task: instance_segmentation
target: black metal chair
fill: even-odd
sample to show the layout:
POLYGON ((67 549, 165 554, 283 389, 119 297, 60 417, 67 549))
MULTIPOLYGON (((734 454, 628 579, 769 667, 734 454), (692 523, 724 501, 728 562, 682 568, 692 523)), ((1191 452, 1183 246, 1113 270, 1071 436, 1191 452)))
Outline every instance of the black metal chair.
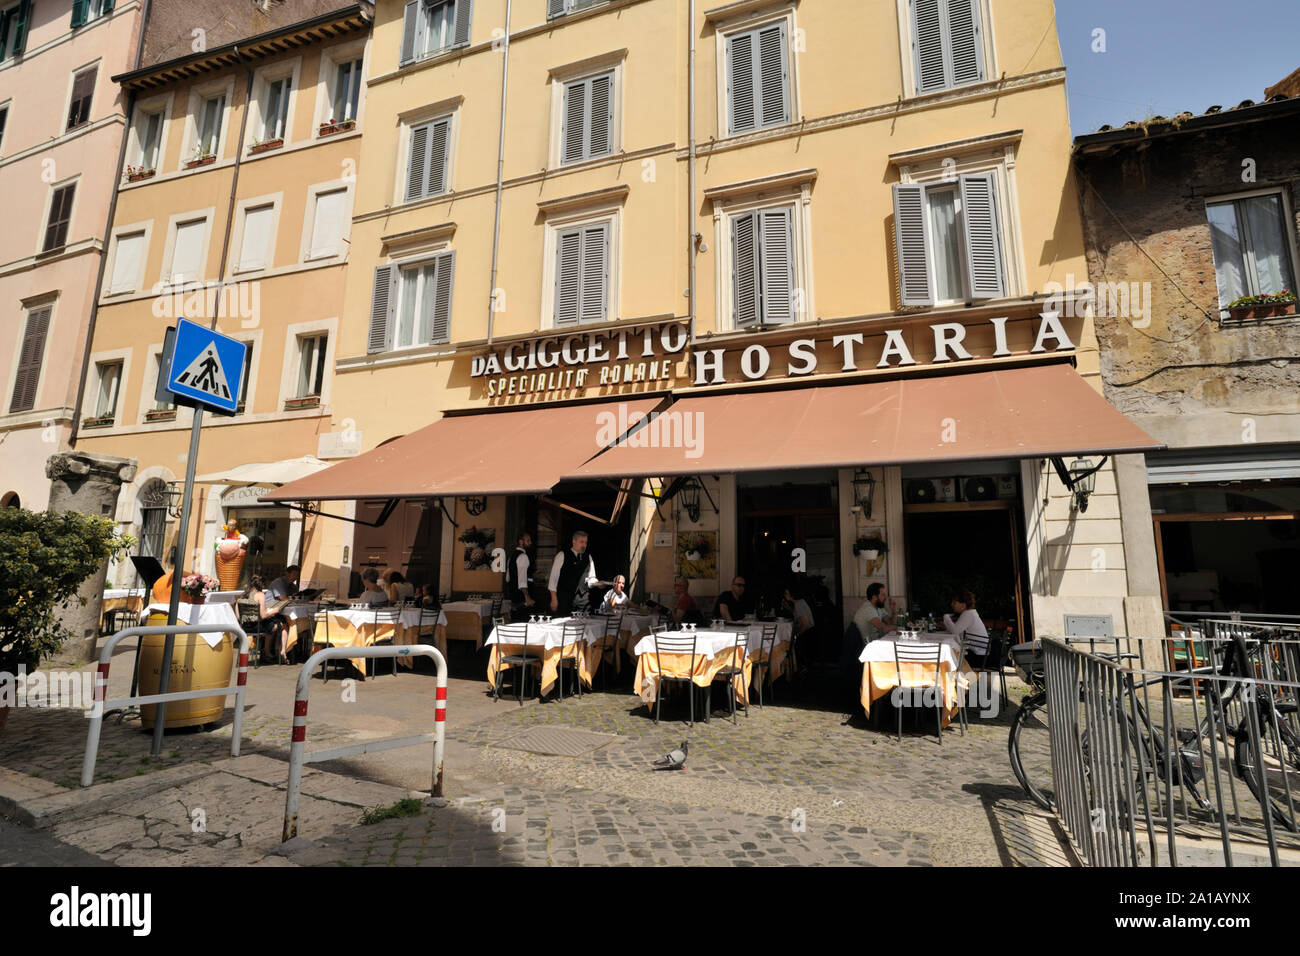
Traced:
MULTIPOLYGON (((372 646, 393 646, 396 642, 396 634, 400 621, 400 607, 388 607, 378 606, 373 609, 373 619, 372 646), (380 625, 391 626, 392 630, 389 637, 379 638, 380 625)), ((378 676, 380 658, 371 658, 370 676, 378 676)), ((390 659, 392 663, 392 675, 396 677, 398 668, 396 655, 390 659)))
MULTIPOLYGON (((729 691, 730 709, 733 724, 737 724, 737 680, 744 687, 744 664, 748 654, 748 629, 736 629, 736 641, 733 647, 732 662, 719 670, 714 681, 725 680, 729 691)), ((747 718, 749 715, 748 698, 744 706, 747 718)), ((710 706, 712 688, 710 685, 710 706)))
POLYGON ((561 623, 561 652, 557 667, 557 680, 560 701, 564 699, 564 680, 566 671, 572 669, 577 687, 577 696, 581 698, 581 680, 578 656, 569 657, 566 652, 568 646, 575 646, 575 655, 581 654, 586 631, 586 624, 584 620, 570 620, 561 623))
POLYGON ((1007 696, 1005 674, 1005 666, 1008 649, 1005 630, 994 629, 986 639, 966 632, 962 633, 962 652, 964 660, 968 649, 978 654, 978 647, 987 641, 982 660, 978 665, 971 665, 971 669, 977 674, 996 674, 1000 683, 1001 702, 1006 702, 1007 696))
POLYGON ((262 652, 262 642, 266 635, 266 622, 262 621, 260 609, 256 601, 248 600, 236 600, 236 609, 239 625, 250 638, 251 642, 255 645, 255 653, 251 654, 255 669, 260 667, 262 652))
POLYGON ((608 689, 608 669, 612 667, 617 669, 621 652, 620 644, 625 612, 620 610, 606 616, 604 634, 601 640, 600 653, 598 660, 598 667, 601 673, 602 689, 608 689), (605 663, 608 654, 610 663, 605 663))
POLYGON ((697 688, 693 678, 697 656, 696 649, 697 645, 695 632, 688 632, 670 636, 666 630, 654 629, 652 633, 658 678, 654 714, 655 724, 659 722, 665 682, 687 684, 690 701, 690 717, 689 726, 693 726, 695 721, 695 700, 697 688), (661 658, 661 653, 689 655, 689 668, 687 676, 677 676, 665 675, 661 658))
POLYGON ((113 609, 104 613, 102 617, 100 631, 102 636, 110 636, 127 627, 136 625, 139 621, 140 611, 131 607, 131 600, 138 595, 141 599, 142 606, 146 603, 144 590, 138 592, 130 588, 125 598, 126 606, 113 609))
POLYGON ((751 667, 758 670, 758 685, 759 705, 762 710, 764 703, 763 688, 764 682, 770 683, 773 697, 775 702, 775 686, 771 675, 772 667, 771 660, 776 641, 778 627, 776 623, 763 623, 758 658, 751 663, 751 667))
POLYGON ((543 662, 542 657, 529 655, 529 624, 525 622, 515 624, 501 623, 496 626, 495 630, 498 648, 508 645, 518 646, 522 649, 518 653, 499 651, 497 672, 494 684, 494 699, 499 701, 502 679, 506 670, 513 667, 522 670, 522 691, 520 681, 516 681, 517 700, 522 707, 523 697, 527 695, 527 680, 529 670, 534 667, 538 668, 538 680, 540 685, 541 669, 543 662))
POLYGON ((936 641, 907 641, 895 639, 893 643, 898 679, 898 739, 902 740, 902 697, 919 694, 923 701, 926 694, 936 694, 936 723, 940 745, 942 742, 943 690, 943 678, 940 672, 943 644, 936 641), (914 671, 917 666, 934 665, 934 676, 932 681, 910 683, 907 687, 903 686, 904 662, 913 666, 908 669, 914 671))

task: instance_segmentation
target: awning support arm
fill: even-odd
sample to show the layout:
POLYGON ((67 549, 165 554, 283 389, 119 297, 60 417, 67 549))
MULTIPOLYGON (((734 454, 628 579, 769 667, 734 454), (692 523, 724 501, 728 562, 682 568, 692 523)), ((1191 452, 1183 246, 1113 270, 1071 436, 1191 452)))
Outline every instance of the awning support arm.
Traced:
POLYGON ((1097 473, 1104 468, 1110 456, 1103 456, 1099 464, 1095 467, 1078 475, 1072 475, 1067 467, 1062 457, 1057 456, 1050 459, 1050 460, 1061 480, 1068 490, 1074 491, 1076 482, 1097 473))
POLYGON ((317 507, 313 507, 307 502, 294 503, 290 502, 282 502, 283 506, 307 515, 312 515, 331 518, 369 527, 381 527, 396 509, 399 499, 388 499, 377 520, 373 522, 327 513, 317 507))
POLYGON ((451 513, 447 509, 444 497, 439 497, 438 499, 440 507, 448 522, 450 522, 453 527, 459 527, 452 517, 451 513))
MULTIPOLYGON (((711 494, 708 490, 707 485, 701 480, 698 477, 697 480, 709 501, 709 502, 716 514, 720 514, 720 512, 717 505, 712 498, 711 494)), ((719 480, 719 476, 712 476, 715 480, 719 480)))

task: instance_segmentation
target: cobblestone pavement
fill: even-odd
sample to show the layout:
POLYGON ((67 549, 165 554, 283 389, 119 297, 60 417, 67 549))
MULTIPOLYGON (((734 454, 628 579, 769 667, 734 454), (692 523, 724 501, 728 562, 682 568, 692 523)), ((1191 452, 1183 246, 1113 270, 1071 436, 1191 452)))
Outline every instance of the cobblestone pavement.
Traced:
MULTIPOLYGON (((204 733, 169 734, 161 758, 149 759, 149 737, 135 724, 105 724, 95 782, 122 789, 149 783, 135 779, 162 772, 157 785, 115 800, 104 811, 53 823, 53 834, 70 846, 117 864, 289 863, 306 865, 593 864, 1066 865, 1051 824, 1024 800, 1006 759, 1007 717, 972 721, 964 737, 954 725, 938 740, 930 720, 907 721, 901 742, 891 724, 872 729, 857 706, 825 704, 827 695, 778 685, 776 703, 741 714, 736 725, 720 713, 688 728, 681 707, 666 707, 658 726, 626 689, 525 706, 487 701, 471 661, 449 695, 447 804, 363 827, 359 807, 387 805, 414 789, 428 789, 431 747, 423 746, 319 765, 317 796, 305 785, 299 840, 277 850, 286 776, 293 669, 264 668, 251 679, 241 762, 230 764, 230 722, 204 733), (521 733, 538 727, 613 735, 579 757, 549 756, 505 746, 521 733), (690 741, 690 758, 681 772, 653 772, 649 763, 684 740, 690 741), (362 782, 374 787, 337 798, 322 781, 362 782), (207 808, 204 831, 191 827, 195 807, 207 808)), ((314 686, 309 750, 402 732, 428 720, 431 677, 421 674, 365 682, 366 714, 314 686)), ((78 711, 28 709, 14 712, 0 742, 0 769, 21 772, 62 788, 76 788, 87 724, 78 711)))

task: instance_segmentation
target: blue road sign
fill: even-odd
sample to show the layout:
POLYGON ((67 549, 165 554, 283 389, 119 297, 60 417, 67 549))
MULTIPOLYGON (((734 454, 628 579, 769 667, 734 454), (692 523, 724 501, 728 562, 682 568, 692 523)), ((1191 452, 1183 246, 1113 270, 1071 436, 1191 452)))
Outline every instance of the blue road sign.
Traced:
POLYGON ((184 319, 178 319, 174 348, 166 386, 170 392, 197 402, 230 412, 236 411, 247 345, 230 337, 184 319))

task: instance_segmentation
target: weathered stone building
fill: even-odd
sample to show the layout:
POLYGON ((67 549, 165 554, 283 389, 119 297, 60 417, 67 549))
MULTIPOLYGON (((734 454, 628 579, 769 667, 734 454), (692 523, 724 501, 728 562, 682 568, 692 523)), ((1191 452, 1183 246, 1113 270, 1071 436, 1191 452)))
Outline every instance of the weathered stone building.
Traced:
POLYGON ((1235 299, 1296 290, 1300 171, 1300 99, 1277 94, 1266 102, 1129 124, 1075 139, 1074 160, 1083 208, 1089 279, 1096 289, 1096 322, 1105 395, 1121 411, 1169 448, 1147 457, 1160 586, 1166 609, 1300 612, 1300 537, 1300 322, 1293 303, 1245 314, 1225 308, 1235 299))

